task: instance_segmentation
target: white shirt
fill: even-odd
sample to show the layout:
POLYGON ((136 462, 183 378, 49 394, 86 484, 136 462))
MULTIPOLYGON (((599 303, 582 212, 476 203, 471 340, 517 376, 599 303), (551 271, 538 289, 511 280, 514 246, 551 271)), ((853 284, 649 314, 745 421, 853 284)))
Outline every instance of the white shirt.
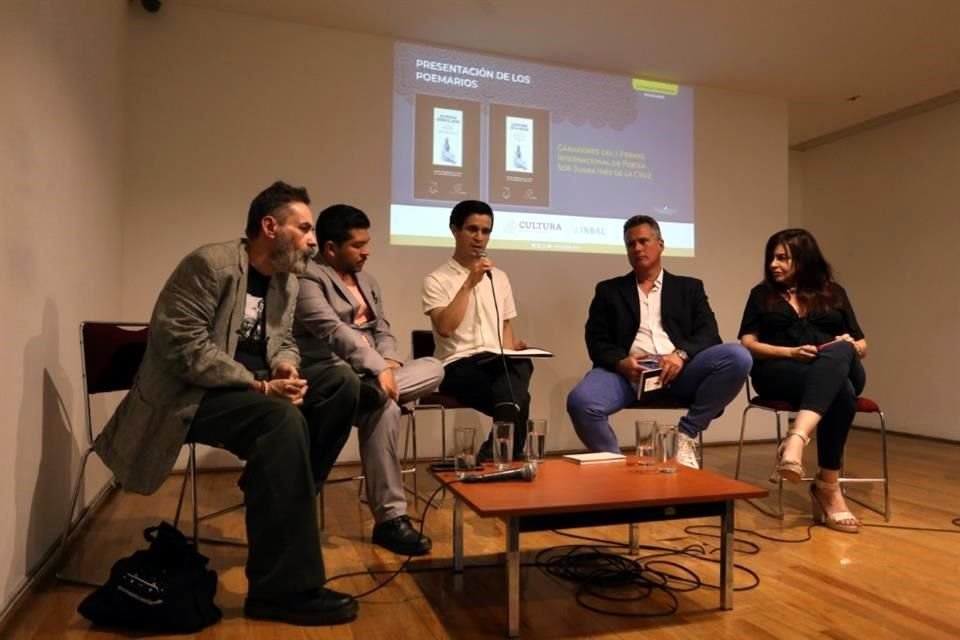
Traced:
MULTIPOLYGON (((503 270, 492 268, 492 281, 486 277, 472 289, 463 320, 451 337, 445 338, 433 331, 436 345, 435 356, 445 365, 456 360, 485 351, 499 352, 503 329, 503 322, 517 317, 516 308, 509 280, 503 270), (497 308, 499 308, 500 337, 497 330, 497 308), (496 307, 494 303, 494 290, 496 294, 496 307)), ((422 304, 425 315, 435 309, 449 306, 467 278, 469 271, 452 258, 424 278, 422 292, 422 304)))
POLYGON ((673 353, 676 349, 663 327, 661 316, 661 296, 663 280, 663 270, 661 269, 649 293, 645 295, 638 282, 637 286, 640 304, 640 322, 638 330, 630 350, 630 354, 637 354, 642 352, 647 354, 662 355, 673 353))

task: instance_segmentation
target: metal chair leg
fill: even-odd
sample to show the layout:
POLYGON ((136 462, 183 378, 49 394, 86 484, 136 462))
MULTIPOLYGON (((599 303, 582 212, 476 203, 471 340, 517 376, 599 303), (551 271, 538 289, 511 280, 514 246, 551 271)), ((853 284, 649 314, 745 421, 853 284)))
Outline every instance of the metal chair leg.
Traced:
MULTIPOLYGON (((70 507, 66 517, 66 521, 64 527, 60 540, 60 544, 52 563, 55 566, 59 564, 65 556, 68 539, 72 531, 73 515, 76 509, 85 473, 86 464, 93 450, 90 446, 83 454, 77 479, 74 486, 73 495, 70 507)), ((58 570, 55 576, 58 580, 69 583, 97 588, 101 584, 80 578, 68 576, 58 570)))
POLYGON ((198 507, 197 467, 196 458, 196 445, 190 442, 189 446, 190 456, 189 468, 190 474, 192 511, 193 519, 193 537, 195 548, 197 548, 199 537, 198 530, 199 526, 198 507))
MULTIPOLYGON (((184 473, 173 523, 174 528, 179 528, 180 519, 182 510, 183 503, 185 496, 187 484, 189 480, 189 468, 184 471, 184 473)), ((188 465, 190 464, 188 458, 188 465)))
POLYGON ((738 445, 735 474, 735 479, 739 479, 740 475, 742 456, 745 437, 745 429, 747 414, 752 407, 748 404, 744 409, 742 415, 740 434, 738 445))
MULTIPOLYGON (((783 521, 785 514, 783 504, 783 478, 778 476, 778 510, 776 516, 783 521)), ((778 453, 783 442, 782 441, 781 411, 775 411, 776 421, 776 431, 777 435, 776 450, 778 453)))
POLYGON ((883 495, 884 509, 883 514, 885 521, 889 522, 891 515, 890 506, 888 464, 886 431, 885 418, 883 411, 878 411, 881 424, 881 441, 882 463, 883 491, 883 495))
POLYGON ((63 554, 66 548, 66 544, 71 530, 72 521, 78 500, 80 491, 84 477, 86 464, 93 449, 89 447, 84 453, 82 457, 78 476, 74 486, 70 508, 67 514, 65 524, 61 536, 59 554, 63 554))
MULTIPOLYGON (((777 440, 776 444, 778 451, 782 439, 781 416, 781 412, 763 407, 753 406, 748 404, 743 413, 741 423, 741 431, 738 449, 735 478, 739 480, 742 460, 742 452, 745 439, 745 429, 747 413, 754 409, 759 409, 765 411, 773 411, 776 418, 776 426, 777 440)), ((783 481, 780 477, 778 481, 777 502, 778 508, 775 510, 753 499, 748 499, 747 503, 762 513, 771 517, 783 520, 785 516, 783 505, 783 481)))
POLYGON ((196 475, 196 445, 193 443, 187 443, 189 451, 188 460, 180 490, 178 501, 173 524, 174 528, 179 528, 180 521, 187 483, 189 482, 191 486, 191 493, 193 520, 193 539, 196 546, 198 539, 198 527, 199 521, 198 517, 196 475))
POLYGON ((82 457, 78 476, 74 486, 70 508, 67 514, 66 520, 61 537, 61 553, 65 546, 71 529, 73 513, 75 512, 83 479, 84 477, 86 464, 93 449, 89 447, 84 453, 82 457))
POLYGON ((419 512, 419 504, 420 496, 418 490, 417 468, 418 464, 417 438, 415 412, 410 413, 408 428, 412 438, 413 459, 412 463, 413 475, 413 490, 415 505, 415 512, 419 512))
POLYGON ((174 526, 178 527, 187 481, 189 480, 191 487, 191 497, 193 520, 193 538, 195 546, 199 549, 199 543, 245 547, 249 546, 247 542, 237 539, 200 537, 199 532, 199 526, 201 522, 214 519, 245 507, 243 502, 200 516, 199 509, 198 494, 199 490, 198 479, 199 474, 196 449, 197 443, 186 443, 189 448, 188 466, 184 473, 184 477, 180 492, 174 526))
POLYGON ((878 514, 883 516, 886 522, 890 520, 889 484, 885 417, 882 411, 877 412, 880 419, 881 459, 882 472, 880 478, 851 478, 841 477, 839 481, 845 498, 878 514), (845 488, 847 484, 856 483, 878 483, 882 484, 883 498, 883 504, 882 508, 848 494, 845 488))
POLYGON ((447 462, 446 432, 446 409, 443 407, 441 407, 441 445, 442 449, 441 456, 441 460, 444 464, 447 462))
POLYGON ((442 498, 434 501, 428 501, 427 497, 419 492, 418 473, 419 458, 417 432, 416 415, 416 411, 412 411, 408 416, 408 420, 406 432, 403 458, 404 462, 409 461, 412 465, 402 471, 404 475, 408 474, 412 475, 412 489, 406 488, 406 483, 404 482, 406 491, 412 493, 414 497, 414 511, 419 514, 420 510, 419 504, 422 500, 429 506, 439 510, 441 504, 442 498), (412 458, 408 457, 408 443, 410 451, 412 449, 412 458))

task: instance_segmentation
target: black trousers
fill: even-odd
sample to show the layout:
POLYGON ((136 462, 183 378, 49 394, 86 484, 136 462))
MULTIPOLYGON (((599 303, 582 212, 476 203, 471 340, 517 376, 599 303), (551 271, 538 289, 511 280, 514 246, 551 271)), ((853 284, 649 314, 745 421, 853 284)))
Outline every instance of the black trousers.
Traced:
MULTIPOLYGON (((497 358, 484 363, 480 362, 491 354, 480 354, 455 361, 445 366, 445 376, 439 388, 440 392, 453 396, 462 404, 496 419, 511 419, 515 421, 513 454, 515 459, 520 459, 524 449, 530 404, 529 384, 533 371, 533 364, 529 359, 497 358), (515 403, 520 410, 511 407, 515 403)), ((486 441, 492 444, 492 433, 486 441)))
POLYGON ((804 362, 787 359, 760 360, 755 364, 751 376, 756 391, 763 397, 786 401, 802 409, 814 411, 822 416, 817 431, 818 464, 823 469, 838 470, 842 467, 843 451, 855 413, 857 398, 864 388, 866 378, 865 371, 852 344, 848 342, 839 342, 828 346, 812 361, 804 362))
POLYGON ((247 462, 238 483, 244 494, 249 549, 246 570, 250 594, 263 596, 292 593, 323 586, 325 578, 316 508, 316 495, 349 436, 357 406, 361 382, 349 368, 320 365, 303 369, 300 375, 308 380, 308 390, 301 410, 287 401, 240 389, 213 389, 206 393, 193 420, 188 439, 228 450, 247 462))

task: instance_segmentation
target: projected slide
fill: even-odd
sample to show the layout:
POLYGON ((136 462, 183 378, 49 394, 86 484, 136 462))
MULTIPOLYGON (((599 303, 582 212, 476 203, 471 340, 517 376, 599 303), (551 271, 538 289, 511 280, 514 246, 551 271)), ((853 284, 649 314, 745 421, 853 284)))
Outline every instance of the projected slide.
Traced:
POLYGON ((452 205, 465 198, 489 201, 496 215, 490 248, 597 253, 623 253, 622 226, 624 219, 639 213, 653 216, 661 225, 669 255, 694 256, 693 165, 693 90, 682 86, 398 42, 395 48, 391 208, 391 242, 396 245, 453 246, 447 222, 452 205))

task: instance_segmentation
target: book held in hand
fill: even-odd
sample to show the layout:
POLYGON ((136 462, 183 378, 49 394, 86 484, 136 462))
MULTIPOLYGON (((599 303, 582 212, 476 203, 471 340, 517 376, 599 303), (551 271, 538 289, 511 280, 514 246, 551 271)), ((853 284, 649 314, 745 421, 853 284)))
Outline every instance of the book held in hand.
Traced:
POLYGON ((645 395, 662 388, 660 376, 662 372, 662 367, 659 359, 646 359, 637 363, 644 368, 639 379, 637 387, 637 401, 642 400, 645 395))

